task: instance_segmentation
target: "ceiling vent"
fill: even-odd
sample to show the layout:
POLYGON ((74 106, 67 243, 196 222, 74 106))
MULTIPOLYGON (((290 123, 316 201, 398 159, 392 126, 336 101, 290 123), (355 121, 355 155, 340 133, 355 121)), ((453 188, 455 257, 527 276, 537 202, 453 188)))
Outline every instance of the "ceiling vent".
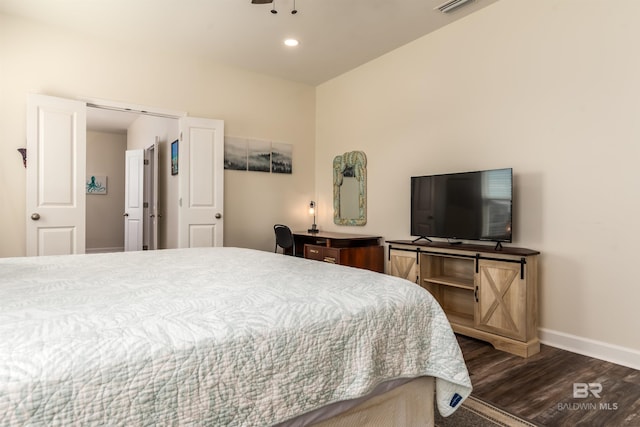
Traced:
POLYGON ((434 8, 434 10, 438 10, 443 13, 448 13, 458 8, 471 1, 473 0, 450 0, 434 8))

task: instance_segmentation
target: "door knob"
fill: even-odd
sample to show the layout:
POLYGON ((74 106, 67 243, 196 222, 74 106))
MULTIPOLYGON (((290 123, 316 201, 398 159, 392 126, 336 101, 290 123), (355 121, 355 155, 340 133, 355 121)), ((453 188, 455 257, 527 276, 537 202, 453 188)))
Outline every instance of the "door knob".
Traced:
POLYGON ((215 218, 217 219, 219 219, 223 216, 219 213, 216 213, 215 218))
POLYGON ((31 219, 35 221, 36 221, 40 219, 40 215, 38 213, 34 213, 31 215, 31 219))
POLYGON ((123 215, 124 217, 128 217, 130 215, 128 213, 124 213, 123 215))

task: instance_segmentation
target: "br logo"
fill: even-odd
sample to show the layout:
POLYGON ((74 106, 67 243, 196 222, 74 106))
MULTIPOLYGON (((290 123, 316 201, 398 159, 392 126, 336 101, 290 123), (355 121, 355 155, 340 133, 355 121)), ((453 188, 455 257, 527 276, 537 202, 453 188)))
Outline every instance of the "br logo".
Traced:
POLYGON ((590 394, 597 398, 601 398, 600 394, 602 391, 602 385, 599 383, 573 383, 573 398, 588 398, 590 394))

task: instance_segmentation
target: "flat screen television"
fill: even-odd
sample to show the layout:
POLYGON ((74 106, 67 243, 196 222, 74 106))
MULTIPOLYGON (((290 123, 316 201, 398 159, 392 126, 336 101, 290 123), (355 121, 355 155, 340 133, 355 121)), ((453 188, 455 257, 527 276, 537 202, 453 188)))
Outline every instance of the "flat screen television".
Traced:
POLYGON ((411 177, 411 235, 419 238, 443 238, 451 240, 465 240, 503 242, 512 242, 512 201, 513 189, 511 168, 411 177))

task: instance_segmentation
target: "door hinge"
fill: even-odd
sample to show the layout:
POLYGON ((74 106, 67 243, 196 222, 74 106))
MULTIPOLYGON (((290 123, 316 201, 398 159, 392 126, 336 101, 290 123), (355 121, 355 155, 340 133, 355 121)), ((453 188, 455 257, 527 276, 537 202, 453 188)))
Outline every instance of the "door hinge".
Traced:
POLYGON ((184 133, 180 132, 179 140, 182 141, 183 139, 183 134, 184 133))
POLYGON ((149 203, 148 202, 144 202, 143 204, 143 208, 147 208, 149 207, 149 203))
POLYGON ((147 166, 150 164, 148 159, 145 159, 144 161, 144 165, 147 166))
POLYGON ((143 250, 148 250, 148 245, 143 245, 143 250))

